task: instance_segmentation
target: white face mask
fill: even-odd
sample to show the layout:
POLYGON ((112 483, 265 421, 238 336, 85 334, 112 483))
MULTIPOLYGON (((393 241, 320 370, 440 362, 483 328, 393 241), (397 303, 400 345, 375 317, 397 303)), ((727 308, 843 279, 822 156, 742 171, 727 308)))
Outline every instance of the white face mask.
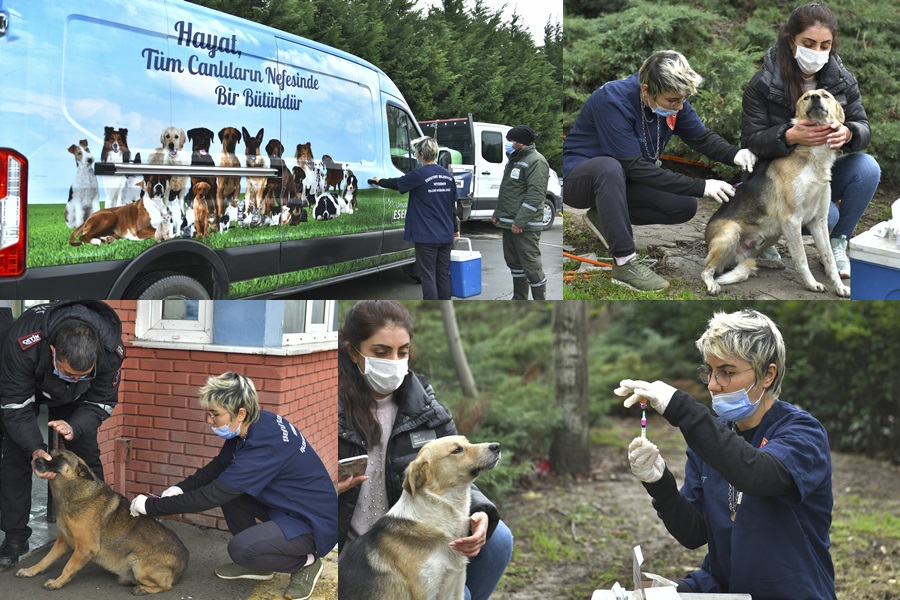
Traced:
POLYGON ((365 360, 364 366, 365 370, 360 372, 371 390, 381 395, 389 395, 398 389, 408 373, 408 357, 397 360, 383 359, 363 356, 365 360))
POLYGON ((829 61, 830 51, 816 51, 798 45, 794 56, 802 72, 807 75, 811 75, 817 72, 829 61))

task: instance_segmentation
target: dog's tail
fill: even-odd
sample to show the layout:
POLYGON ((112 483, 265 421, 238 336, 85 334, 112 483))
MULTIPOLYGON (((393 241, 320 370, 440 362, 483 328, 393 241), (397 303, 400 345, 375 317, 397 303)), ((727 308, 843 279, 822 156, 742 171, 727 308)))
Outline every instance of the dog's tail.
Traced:
POLYGON ((80 238, 81 234, 82 234, 84 229, 85 223, 75 229, 70 236, 69 242, 71 246, 76 246, 84 245, 80 238))
POLYGON ((756 257, 752 258, 747 258, 739 262, 735 268, 715 278, 716 283, 724 285, 738 283, 745 281, 757 271, 756 257))

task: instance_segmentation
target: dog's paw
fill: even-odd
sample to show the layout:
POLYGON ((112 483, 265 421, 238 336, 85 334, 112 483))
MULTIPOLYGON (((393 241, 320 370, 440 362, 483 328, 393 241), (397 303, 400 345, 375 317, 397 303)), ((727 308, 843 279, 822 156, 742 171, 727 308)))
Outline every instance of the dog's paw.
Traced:
POLYGON ((840 297, 849 298, 851 294, 851 288, 845 285, 840 285, 835 288, 836 294, 840 297))
POLYGON ((60 582, 59 578, 55 579, 50 579, 44 582, 42 586, 44 589, 51 590, 56 590, 61 588, 64 584, 60 582))
POLYGON ((826 292, 826 287, 822 284, 816 281, 811 282, 807 283, 807 287, 810 291, 817 292, 826 292))
POLYGON ((18 570, 15 574, 16 577, 23 578, 29 578, 33 577, 37 574, 33 568, 23 568, 18 570))
POLYGON ((707 284, 708 293, 714 296, 719 295, 721 291, 721 285, 715 282, 712 282, 707 284))

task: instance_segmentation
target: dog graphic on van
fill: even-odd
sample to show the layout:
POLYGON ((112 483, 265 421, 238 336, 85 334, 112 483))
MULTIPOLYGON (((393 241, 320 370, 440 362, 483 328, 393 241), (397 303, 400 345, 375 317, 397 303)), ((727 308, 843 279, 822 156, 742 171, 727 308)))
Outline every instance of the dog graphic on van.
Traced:
MULTIPOLYGON (((156 148, 150 155, 149 164, 184 165, 188 164, 181 152, 187 140, 183 129, 173 126, 168 126, 160 134, 160 147, 156 148)), ((188 178, 184 176, 173 176, 169 178, 165 201, 171 215, 173 237, 180 237, 183 224, 184 214, 182 203, 188 187, 188 178)))
POLYGON ((72 144, 67 151, 75 156, 76 172, 74 181, 69 191, 69 195, 64 214, 67 226, 71 228, 78 228, 85 222, 90 215, 100 210, 99 201, 99 187, 97 177, 93 169, 94 159, 90 151, 87 140, 83 139, 76 144, 72 144))
MULTIPOLYGON (((263 218, 272 212, 264 204, 264 193, 267 180, 267 176, 246 176, 246 189, 244 199, 244 210, 249 213, 255 209, 263 218)), ((252 136, 245 127, 242 127, 242 135, 245 146, 245 166, 249 168, 267 168, 267 159, 261 155, 261 151, 264 129, 260 129, 256 135, 252 136)))
MULTIPOLYGON (((128 128, 117 128, 106 126, 104 130, 103 143, 101 154, 101 162, 106 162, 119 164, 130 162, 130 151, 127 144, 128 128)), ((128 200, 122 198, 122 193, 133 191, 126 188, 129 184, 124 176, 105 176, 107 194, 104 208, 110 208, 132 202, 137 199, 133 193, 128 200)), ((131 187, 135 186, 136 182, 132 178, 131 187)))
MULTIPOLYGON (((220 224, 224 219, 230 204, 236 206, 240 198, 241 184, 241 177, 217 177, 217 193, 216 197, 217 215, 220 219, 220 224)), ((219 163, 220 167, 241 167, 240 161, 236 154, 236 148, 241 139, 241 133, 236 127, 224 127, 217 134, 222 147, 219 163)), ((223 223, 224 227, 221 231, 227 231, 228 225, 223 223)))

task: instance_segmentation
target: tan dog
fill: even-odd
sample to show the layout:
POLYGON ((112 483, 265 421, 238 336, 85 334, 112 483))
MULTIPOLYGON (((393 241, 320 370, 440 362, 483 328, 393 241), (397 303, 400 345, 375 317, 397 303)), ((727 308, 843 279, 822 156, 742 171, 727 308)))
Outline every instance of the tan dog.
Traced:
MULTIPOLYGON (((796 146, 788 156, 760 162, 750 178, 738 188, 734 198, 719 208, 707 224, 706 239, 708 250, 705 268, 701 276, 710 294, 719 294, 722 285, 744 281, 757 270, 756 257, 783 237, 808 290, 820 292, 825 291, 825 286, 816 281, 811 274, 803 246, 801 231, 804 225, 811 233, 833 289, 838 296, 849 297, 850 289, 841 282, 829 241, 827 218, 831 194, 831 170, 837 153, 824 144, 817 146, 796 146), (733 269, 720 275, 727 268, 733 269)), ((844 121, 843 109, 830 93, 820 89, 806 93, 797 101, 795 122, 802 119, 814 120, 820 125, 844 121)))
POLYGON ((407 470, 401 498, 368 532, 353 542, 340 561, 339 596, 342 600, 461 600, 464 596, 467 558, 447 545, 452 541, 469 535, 470 484, 483 472, 496 466, 500 458, 500 445, 496 443, 471 444, 464 436, 447 436, 432 441, 423 446, 407 470))
MULTIPOLYGON (((216 198, 217 216, 221 221, 229 204, 236 206, 240 197, 241 177, 217 177, 217 193, 216 198)), ((219 167, 241 167, 240 161, 236 154, 236 147, 241 139, 241 132, 235 127, 225 127, 219 131, 218 136, 223 147, 219 163, 219 167)))
POLYGON ((34 461, 35 470, 42 473, 54 472, 57 476, 49 482, 57 507, 58 538, 48 554, 35 566, 21 569, 16 573, 16 577, 33 577, 45 571, 71 549, 75 550, 59 577, 47 580, 42 586, 49 590, 58 589, 70 581, 75 574, 91 560, 119 576, 119 582, 123 584, 136 584, 132 594, 141 595, 167 591, 180 579, 187 565, 188 551, 176 535, 156 520, 148 516, 131 517, 127 500, 99 479, 82 460, 69 450, 52 450, 50 462, 40 457, 34 461))
POLYGON ((192 190, 194 201, 193 211, 194 213, 194 224, 197 237, 208 237, 209 233, 209 200, 210 184, 204 181, 199 181, 193 185, 192 190))
MULTIPOLYGON (((267 176, 256 177, 246 176, 245 212, 250 213, 255 208, 265 216, 271 213, 264 204, 264 194, 267 180, 267 176)), ((247 129, 242 127, 242 131, 245 148, 245 155, 246 167, 255 168, 264 168, 268 167, 266 158, 261 153, 261 146, 265 129, 260 129, 256 136, 251 136, 247 129)))
POLYGON ((169 177, 161 175, 145 175, 143 181, 138 184, 143 190, 139 199, 131 204, 100 210, 92 215, 79 227, 71 233, 69 243, 73 246, 80 246, 84 243, 95 245, 114 242, 119 239, 139 240, 153 238, 160 242, 170 238, 171 234, 170 216, 164 198, 169 177))

